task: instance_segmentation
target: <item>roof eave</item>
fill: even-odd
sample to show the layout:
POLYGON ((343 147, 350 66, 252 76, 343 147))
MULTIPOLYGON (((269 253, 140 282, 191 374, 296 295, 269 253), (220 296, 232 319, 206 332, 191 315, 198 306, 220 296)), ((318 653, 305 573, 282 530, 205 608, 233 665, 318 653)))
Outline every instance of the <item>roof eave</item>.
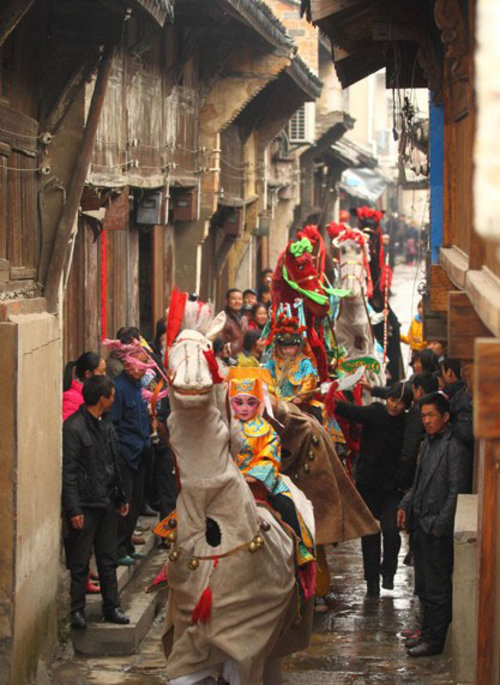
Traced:
POLYGON ((270 7, 262 0, 222 0, 225 4, 230 6, 250 26, 277 50, 288 55, 296 51, 296 45, 294 39, 288 33, 285 27, 272 11, 270 7))
POLYGON ((309 101, 313 101, 319 98, 321 94, 323 86, 322 82, 316 74, 314 74, 304 61, 297 55, 293 59, 287 70, 288 74, 307 96, 309 101))
POLYGON ((174 19, 174 0, 127 0, 128 4, 138 7, 149 14, 161 27, 168 21, 170 24, 174 19))

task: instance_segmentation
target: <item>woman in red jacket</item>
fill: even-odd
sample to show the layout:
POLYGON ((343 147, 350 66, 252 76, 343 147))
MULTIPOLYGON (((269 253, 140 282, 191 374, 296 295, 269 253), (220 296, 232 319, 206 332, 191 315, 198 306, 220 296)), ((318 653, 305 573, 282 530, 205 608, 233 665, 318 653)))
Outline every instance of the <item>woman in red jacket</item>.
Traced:
POLYGON ((75 361, 69 361, 65 368, 63 380, 63 399, 62 403, 63 421, 76 412, 83 403, 82 389, 83 383, 88 377, 96 375, 105 375, 106 371, 106 362, 97 353, 91 352, 85 352, 75 361))

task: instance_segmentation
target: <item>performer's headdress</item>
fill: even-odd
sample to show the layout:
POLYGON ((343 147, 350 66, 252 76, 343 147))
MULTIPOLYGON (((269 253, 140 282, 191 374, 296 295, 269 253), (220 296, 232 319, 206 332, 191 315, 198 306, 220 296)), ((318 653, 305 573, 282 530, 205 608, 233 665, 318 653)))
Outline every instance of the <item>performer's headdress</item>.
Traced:
POLYGON ((254 397, 258 399, 260 404, 266 400, 267 386, 272 386, 273 382, 268 370, 262 367, 230 367, 227 377, 229 398, 231 399, 239 395, 246 395, 254 397))
POLYGON ((306 331, 306 327, 300 324, 297 318, 288 316, 284 314, 280 314, 274 324, 271 330, 270 340, 280 346, 287 345, 301 345, 304 341, 304 334, 306 331))

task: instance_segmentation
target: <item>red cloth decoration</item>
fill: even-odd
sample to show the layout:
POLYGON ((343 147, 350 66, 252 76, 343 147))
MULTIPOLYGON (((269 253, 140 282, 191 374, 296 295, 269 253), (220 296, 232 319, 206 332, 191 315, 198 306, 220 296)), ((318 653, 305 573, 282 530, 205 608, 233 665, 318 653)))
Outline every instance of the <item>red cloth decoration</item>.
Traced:
POLYGON ((207 362, 212 379, 214 384, 218 384, 223 382, 223 379, 220 374, 218 365, 214 354, 212 350, 204 350, 203 353, 207 362))
POLYGON ((210 586, 207 586, 203 592, 198 602, 193 610, 191 622, 193 626, 201 623, 205 624, 210 622, 212 607, 212 592, 210 586))
POLYGON ((365 206, 356 209, 356 211, 359 219, 366 219, 375 221, 378 224, 384 216, 384 212, 365 206))
POLYGON ((337 223, 333 221, 327 226, 327 231, 331 238, 334 239, 338 237, 342 233, 348 231, 347 227, 342 223, 337 223))
POLYGON ((107 323, 106 314, 107 292, 106 263, 106 230, 101 232, 100 274, 101 284, 101 294, 100 292, 101 300, 101 340, 104 341, 107 337, 107 323))
POLYGON ((316 585, 316 561, 311 561, 298 569, 298 576, 304 592, 304 600, 307 601, 315 595, 316 585))
POLYGON ((166 349, 165 366, 167 366, 168 360, 168 353, 175 339, 180 331, 182 320, 184 315, 187 298, 187 293, 182 293, 176 288, 174 288, 171 295, 169 306, 168 316, 166 330, 166 349))
POLYGON ((318 246, 317 261, 317 269, 321 282, 323 281, 326 261, 326 250, 323 238, 316 225, 306 225, 302 230, 298 232, 297 237, 299 240, 305 237, 310 240, 311 244, 315 247, 318 246))
POLYGON ((337 392, 338 383, 335 381, 333 381, 324 400, 324 404, 327 416, 331 417, 334 415, 338 399, 340 399, 337 392))

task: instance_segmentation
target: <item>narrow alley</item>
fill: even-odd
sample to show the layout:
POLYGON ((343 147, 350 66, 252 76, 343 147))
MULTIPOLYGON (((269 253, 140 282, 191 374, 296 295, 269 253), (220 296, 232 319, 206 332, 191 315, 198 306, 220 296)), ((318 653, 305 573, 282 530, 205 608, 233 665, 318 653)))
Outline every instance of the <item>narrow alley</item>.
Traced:
MULTIPOLYGON (((411 624, 414 604, 412 594, 413 572, 401 562, 406 552, 403 545, 394 591, 382 591, 380 600, 366 599, 359 540, 329 548, 328 559, 334 585, 334 603, 329 613, 315 615, 313 639, 308 650, 296 654, 284 664, 284 685, 376 685, 441 685, 454 682, 450 672, 450 660, 446 652, 443 656, 412 660, 407 656, 399 633, 411 624)), ((160 611, 137 653, 130 657, 84 659, 72 656, 70 647, 54 662, 50 671, 51 681, 55 685, 165 685, 165 660, 160 646, 164 611, 160 611)))

